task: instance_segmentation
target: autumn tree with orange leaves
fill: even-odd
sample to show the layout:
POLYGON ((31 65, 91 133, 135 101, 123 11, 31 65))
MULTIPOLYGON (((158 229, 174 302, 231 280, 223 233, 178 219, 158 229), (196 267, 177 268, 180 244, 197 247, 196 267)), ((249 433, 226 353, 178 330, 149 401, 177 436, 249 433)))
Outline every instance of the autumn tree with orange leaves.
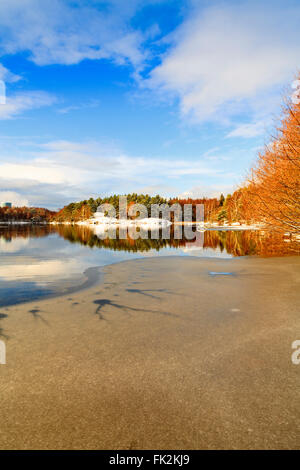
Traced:
POLYGON ((257 218, 274 228, 296 234, 300 234, 300 100, 288 100, 285 105, 282 118, 275 135, 270 144, 266 146, 263 153, 259 154, 257 162, 251 173, 247 190, 249 197, 249 204, 251 212, 257 215, 257 218))

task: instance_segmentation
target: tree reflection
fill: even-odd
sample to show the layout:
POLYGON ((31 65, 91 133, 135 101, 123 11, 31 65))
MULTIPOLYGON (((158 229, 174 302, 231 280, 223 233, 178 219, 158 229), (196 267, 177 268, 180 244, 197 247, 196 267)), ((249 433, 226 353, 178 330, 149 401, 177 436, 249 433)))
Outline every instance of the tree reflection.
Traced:
POLYGON ((94 233, 93 229, 87 226, 69 225, 21 225, 0 226, 0 238, 8 243, 14 238, 45 237, 56 232, 61 237, 72 243, 78 243, 93 248, 94 247, 116 251, 137 252, 148 252, 152 250, 158 251, 164 248, 185 248, 186 251, 197 249, 201 250, 209 248, 218 251, 225 252, 233 256, 246 256, 255 255, 269 257, 269 256, 300 255, 300 242, 293 238, 281 234, 274 231, 258 231, 246 230, 242 231, 234 230, 208 230, 201 234, 197 233, 197 236, 194 241, 183 238, 179 240, 174 238, 174 227, 171 227, 171 235, 169 239, 162 238, 161 233, 159 239, 151 239, 150 233, 147 239, 140 238, 134 241, 129 235, 126 239, 112 238, 101 239, 94 233))
POLYGON ((101 239, 88 227, 72 225, 58 225, 56 228, 60 236, 73 243, 78 243, 92 247, 104 248, 116 251, 139 252, 147 252, 151 250, 159 250, 167 247, 192 249, 196 248, 203 249, 210 248, 215 250, 224 251, 233 256, 251 256, 249 255, 269 256, 300 255, 300 243, 296 240, 273 231, 260 231, 246 230, 242 231, 232 230, 209 230, 202 234, 200 239, 198 234, 194 241, 188 240, 184 238, 180 240, 174 239, 174 230, 172 226, 170 239, 150 239, 150 233, 148 239, 141 238, 134 240, 128 236, 127 239, 110 239, 112 238, 101 239))

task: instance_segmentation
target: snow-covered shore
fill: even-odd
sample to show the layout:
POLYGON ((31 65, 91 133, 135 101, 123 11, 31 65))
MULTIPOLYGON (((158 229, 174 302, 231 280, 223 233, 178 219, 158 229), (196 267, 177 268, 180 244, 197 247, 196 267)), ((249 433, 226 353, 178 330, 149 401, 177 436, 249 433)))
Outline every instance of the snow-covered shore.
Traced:
POLYGON ((220 224, 216 222, 207 222, 203 223, 191 222, 186 222, 182 221, 184 222, 174 222, 174 225, 186 225, 195 226, 195 225, 200 229, 204 231, 207 230, 263 230, 267 227, 263 224, 258 223, 256 224, 245 224, 237 222, 235 223, 230 224, 224 223, 225 224, 220 224))
MULTIPOLYGON (((168 220, 160 218, 149 217, 141 219, 119 219, 115 217, 106 216, 105 213, 97 211, 90 219, 74 222, 67 221, 63 222, 50 222, 53 224, 63 223, 68 225, 73 224, 85 226, 98 226, 107 228, 115 226, 122 227, 134 227, 147 228, 166 227, 173 224, 168 220)), ((264 225, 258 223, 249 225, 237 222, 230 224, 226 221, 221 224, 218 222, 192 222, 183 221, 181 222, 174 222, 175 225, 196 225, 198 229, 202 231, 211 229, 218 230, 259 230, 264 228, 264 225)))
MULTIPOLYGON (((91 219, 75 222, 62 222, 64 224, 75 224, 77 225, 94 227, 96 226, 105 228, 114 227, 112 226, 121 227, 138 227, 147 229, 154 228, 160 228, 170 226, 172 223, 165 219, 156 218, 148 217, 150 218, 137 219, 133 220, 129 219, 118 219, 114 217, 105 216, 103 213, 98 213, 97 211, 91 219)), ((60 222, 51 222, 51 224, 57 224, 62 223, 60 222)))
MULTIPOLYGON (((61 225, 59 224, 68 225, 76 225, 93 227, 97 226, 107 228, 115 226, 120 227, 138 227, 147 229, 156 228, 163 228, 172 225, 172 223, 166 219, 154 218, 134 219, 136 220, 126 219, 118 219, 116 218, 103 216, 102 218, 93 218, 81 221, 53 221, 49 222, 45 221, 35 222, 28 220, 0 221, 0 225, 27 225, 40 224, 61 225)), ((205 222, 207 223, 186 222, 174 222, 174 225, 186 225, 197 226, 200 231, 211 230, 264 230, 266 227, 262 224, 253 224, 249 225, 237 223, 229 224, 224 224, 205 222)))
MULTIPOLYGON (((153 218, 138 219, 134 220, 126 219, 119 219, 106 217, 101 220, 90 219, 81 221, 65 221, 61 222, 57 221, 50 222, 50 224, 56 225, 60 224, 69 225, 94 226, 113 227, 111 226, 131 227, 135 226, 151 228, 152 227, 164 227, 172 225, 172 222, 165 219, 153 218)), ((251 225, 237 223, 229 224, 208 223, 202 224, 194 222, 174 222, 173 225, 187 225, 196 226, 204 230, 262 230, 266 228, 264 224, 249 224, 251 225)))

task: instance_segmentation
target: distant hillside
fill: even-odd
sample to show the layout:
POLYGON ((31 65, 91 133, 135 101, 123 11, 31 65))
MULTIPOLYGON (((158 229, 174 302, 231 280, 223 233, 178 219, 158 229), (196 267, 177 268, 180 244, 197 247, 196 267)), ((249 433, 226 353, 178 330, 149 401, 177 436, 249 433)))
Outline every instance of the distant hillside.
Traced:
POLYGON ((24 221, 36 223, 41 222, 47 222, 51 221, 56 214, 57 213, 44 208, 26 207, 14 207, 10 208, 6 207, 0 207, 0 221, 3 222, 24 221))

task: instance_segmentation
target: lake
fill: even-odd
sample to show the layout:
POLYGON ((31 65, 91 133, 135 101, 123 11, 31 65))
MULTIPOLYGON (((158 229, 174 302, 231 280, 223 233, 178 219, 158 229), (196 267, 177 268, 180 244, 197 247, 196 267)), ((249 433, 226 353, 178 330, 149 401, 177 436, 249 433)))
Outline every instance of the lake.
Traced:
POLYGON ((65 225, 0 225, 0 306, 10 305, 32 300, 37 300, 46 296, 53 296, 67 294, 89 286, 96 282, 101 277, 101 269, 91 269, 132 259, 161 256, 190 256, 202 258, 230 258, 240 256, 282 256, 299 254, 299 244, 287 237, 273 232, 245 230, 208 230, 204 233, 197 233, 194 240, 175 239, 171 231, 171 239, 163 239, 161 233, 159 239, 101 239, 88 227, 65 225))

